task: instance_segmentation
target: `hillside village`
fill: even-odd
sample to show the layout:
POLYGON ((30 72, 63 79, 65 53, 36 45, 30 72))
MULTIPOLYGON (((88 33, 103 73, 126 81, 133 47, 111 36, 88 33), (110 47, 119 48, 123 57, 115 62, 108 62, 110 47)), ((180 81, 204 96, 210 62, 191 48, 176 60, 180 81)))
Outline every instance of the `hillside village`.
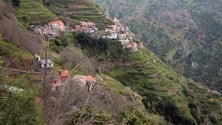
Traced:
POLYGON ((167 125, 171 124, 198 125, 221 125, 222 121, 222 101, 220 93, 210 89, 180 75, 175 72, 158 57, 139 42, 129 28, 122 25, 117 18, 111 19, 103 19, 103 15, 97 7, 86 0, 58 0, 50 1, 51 5, 43 5, 42 1, 21 0, 21 6, 16 8, 16 16, 21 18, 17 20, 10 4, 4 3, 9 1, 4 0, 0 2, 0 80, 0 125, 34 125, 38 124, 45 125, 61 125, 65 124, 76 125, 123 125, 127 124, 136 125, 167 125), (45 7, 49 7, 54 12, 60 11, 54 15, 45 7), (77 25, 69 25, 71 21, 77 25), (80 20, 84 20, 89 22, 80 22, 80 20), (53 4, 60 6, 51 6, 53 4), (60 14, 64 14, 63 18, 60 14), (70 16, 70 20, 66 18, 70 16), (20 29, 24 27, 24 31, 20 29), (26 30, 35 31, 30 32, 26 30))
POLYGON ((40 36, 44 38, 44 40, 49 41, 53 40, 57 37, 59 36, 60 32, 78 32, 90 33, 92 36, 99 39, 99 38, 103 38, 117 40, 120 42, 124 49, 129 49, 130 52, 137 52, 138 49, 142 49, 143 47, 143 43, 141 42, 135 42, 135 34, 130 31, 128 27, 123 26, 117 18, 112 19, 113 25, 110 25, 103 30, 99 30, 95 23, 89 22, 85 22, 81 21, 79 25, 75 25, 75 26, 70 28, 66 27, 64 23, 60 20, 53 21, 48 23, 49 24, 41 25, 35 25, 37 26, 32 25, 31 27, 35 29, 33 30, 41 35, 40 36))
MULTIPOLYGON (((60 34, 62 32, 69 32, 84 33, 88 33, 93 37, 99 39, 101 38, 106 39, 118 40, 121 44, 123 47, 123 49, 127 49, 131 52, 137 52, 138 50, 143 48, 143 43, 141 42, 135 42, 135 37, 134 33, 131 32, 128 27, 123 26, 117 18, 112 19, 113 25, 110 25, 103 30, 99 30, 95 23, 89 22, 85 22, 81 21, 80 24, 70 28, 66 27, 63 21, 59 20, 53 21, 43 25, 33 25, 29 26, 33 29, 33 31, 39 34, 44 40, 49 41, 55 40, 60 34)), ((93 84, 97 82, 102 80, 102 78, 98 75, 94 77, 90 75, 77 75, 71 76, 69 71, 68 70, 64 70, 60 69, 58 73, 55 72, 57 75, 53 79, 51 82, 51 91, 54 92, 62 92, 65 85, 66 85, 67 81, 79 81, 76 83, 78 83, 80 87, 84 87, 88 89, 88 91, 91 91, 93 84)), ((34 70, 35 72, 39 72, 43 73, 46 72, 47 74, 54 73, 54 62, 50 59, 49 58, 43 59, 42 59, 40 55, 36 54, 35 53, 33 62, 34 70)), ((39 97, 38 100, 42 100, 39 97)))

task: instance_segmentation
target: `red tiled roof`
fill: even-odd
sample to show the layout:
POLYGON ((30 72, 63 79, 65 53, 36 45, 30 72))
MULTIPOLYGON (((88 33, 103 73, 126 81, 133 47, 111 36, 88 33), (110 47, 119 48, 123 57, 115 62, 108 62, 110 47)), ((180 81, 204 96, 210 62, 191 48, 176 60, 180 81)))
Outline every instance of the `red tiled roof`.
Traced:
POLYGON ((135 43, 132 43, 133 48, 134 47, 137 46, 137 43, 133 42, 135 43))
POLYGON ((59 28, 62 29, 64 28, 64 24, 61 20, 58 20, 54 21, 47 23, 53 25, 58 25, 59 28))
POLYGON ((65 77, 69 76, 69 71, 67 70, 62 70, 61 72, 60 70, 60 75, 61 77, 65 77))
POLYGON ((89 82, 93 82, 94 80, 94 79, 91 75, 87 75, 89 76, 86 76, 86 81, 89 82))

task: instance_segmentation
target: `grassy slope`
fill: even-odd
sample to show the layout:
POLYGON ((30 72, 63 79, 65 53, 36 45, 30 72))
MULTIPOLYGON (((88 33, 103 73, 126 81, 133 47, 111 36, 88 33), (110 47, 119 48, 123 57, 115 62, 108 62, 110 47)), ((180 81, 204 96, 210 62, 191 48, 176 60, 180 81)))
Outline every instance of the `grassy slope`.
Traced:
POLYGON ((13 44, 6 42, 5 42, 1 40, 0 41, 0 54, 3 55, 8 55, 17 57, 25 59, 32 59, 32 55, 29 53, 25 52, 22 50, 18 48, 13 44))
MULTIPOLYGON (((193 119, 196 117, 189 106, 191 103, 195 103, 202 111, 207 111, 207 113, 201 114, 201 117, 209 117, 211 113, 220 114, 222 110, 220 106, 222 100, 216 96, 214 96, 210 93, 207 92, 207 88, 201 85, 195 83, 178 75, 167 66, 153 54, 146 50, 142 50, 137 53, 133 53, 129 58, 136 64, 134 66, 129 68, 117 67, 108 73, 111 76, 119 80, 125 85, 130 86, 145 98, 144 102, 147 108, 152 111, 156 112, 156 111, 163 115, 165 115, 166 119, 170 120, 173 116, 169 112, 167 115, 166 110, 170 107, 165 106, 171 102, 179 109, 173 113, 177 113, 177 116, 182 118, 185 121, 179 121, 181 122, 189 124, 200 124, 199 119, 193 119), (158 62, 154 64, 152 60, 154 59, 155 57, 158 62), (160 107, 162 106, 165 108, 161 111, 160 107), (192 95, 189 95, 184 93, 189 93, 192 95)), ((218 119, 218 124, 222 122, 221 115, 218 119)), ((176 121, 170 121, 175 122, 176 121)))
POLYGON ((146 110, 142 102, 142 97, 135 92, 129 88, 125 86, 120 82, 113 78, 107 75, 103 74, 101 74, 102 77, 107 84, 103 84, 102 86, 107 89, 113 92, 113 93, 117 93, 116 92, 124 96, 125 96, 134 103, 135 107, 134 108, 141 112, 143 114, 142 118, 143 117, 145 116, 149 122, 147 123, 152 124, 167 124, 167 123, 164 119, 164 118, 158 115, 157 114, 144 112, 146 110))
MULTIPOLYGON (((48 10, 40 3, 36 1, 33 1, 21 0, 21 4, 17 11, 16 10, 16 15, 19 20, 21 23, 38 24, 44 23, 49 21, 52 19, 56 19, 57 17, 48 10), (24 17, 27 17, 28 20, 24 20, 23 16, 24 17)), ((135 100, 135 105, 142 105, 141 98, 135 98, 135 93, 130 90, 125 88, 122 84, 108 76, 103 76, 106 78, 104 78, 107 83, 113 83, 107 86, 105 85, 101 85, 105 88, 111 87, 112 88, 111 92, 116 93, 116 92, 135 100)), ((27 52, 25 52, 17 48, 12 44, 7 43, 2 41, 0 41, 2 54, 8 54, 8 56, 21 57, 21 59, 31 59, 34 57, 27 52), (11 51, 14 50, 16 51, 11 51)), ((89 10, 94 9, 92 13, 99 13, 101 14, 97 14, 90 16, 86 16, 88 17, 86 18, 90 20, 78 19, 80 20, 96 22, 98 24, 102 25, 110 23, 111 22, 107 19, 105 17, 100 11, 100 10, 93 5, 89 4, 89 10), (94 20, 96 19, 101 19, 99 20, 94 20)), ((30 75, 26 75, 22 76, 23 75, 19 75, 15 77, 17 77, 23 81, 25 81, 23 85, 15 81, 18 80, 11 77, 9 78, 13 80, 11 80, 4 84, 15 85, 18 87, 23 86, 28 86, 29 82, 40 82, 41 77, 38 77, 30 75), (31 81, 27 81, 28 78, 31 81), (33 78, 35 77, 36 79, 33 78), (18 83, 17 85, 15 84, 18 83)), ((166 122, 163 118, 158 115, 150 115, 146 113, 145 112, 143 116, 147 116, 149 119, 149 123, 157 123, 161 122, 165 123, 166 122)), ((57 64, 56 62, 55 68, 58 69, 58 66, 61 70, 61 67, 58 62, 57 64)), ((137 106, 140 107, 140 111, 144 111, 145 110, 143 106, 137 106)), ((6 77, 2 77, 2 81, 6 81, 6 77)), ((80 1, 80 3, 83 2, 82 4, 85 4, 85 1, 80 1)), ((82 54, 82 51, 78 51, 77 53, 82 54)), ((27 88, 27 92, 29 92, 29 88, 27 88)), ((24 109, 21 105, 20 109, 24 109)), ((12 122, 16 120, 12 119, 12 122)), ((83 13, 84 10, 80 12, 83 13)), ((18 114, 20 113, 22 112, 18 112, 18 114)), ((36 92, 35 94, 32 95, 36 95, 36 92)), ((58 60, 57 57, 56 60, 58 60)), ((134 101, 131 102, 134 103, 134 101)))
POLYGON ((39 24, 46 23, 50 21, 52 21, 58 19, 58 17, 48 9, 44 6, 40 2, 32 0, 21 0, 20 6, 16 11, 16 16, 19 20, 19 21, 24 23, 27 24, 39 24))
POLYGON ((222 100, 220 96, 210 93, 208 88, 192 81, 181 76, 175 72, 168 66, 164 63, 154 54, 146 49, 140 50, 135 53, 128 53, 124 52, 121 46, 114 42, 109 40, 99 41, 93 39, 87 38, 87 36, 82 37, 77 37, 78 41, 81 45, 82 49, 88 50, 86 52, 92 54, 91 56, 103 57, 107 63, 113 62, 114 66, 115 62, 120 63, 118 60, 124 60, 125 64, 127 62, 133 63, 133 66, 115 66, 110 70, 106 74, 112 77, 116 80, 110 79, 106 79, 108 77, 104 77, 111 86, 110 88, 115 88, 120 91, 121 90, 121 86, 112 85, 117 80, 121 83, 127 86, 129 86, 143 97, 143 101, 148 111, 148 112, 155 113, 165 116, 166 119, 175 124, 183 123, 184 124, 203 124, 201 123, 211 124, 203 119, 211 119, 213 124, 221 124, 222 120, 221 113, 221 104, 222 100), (94 43, 101 42, 101 45, 107 46, 105 50, 100 51, 93 55, 96 51, 99 51, 100 45, 94 43), (212 114, 217 114, 215 118, 217 121, 212 120, 212 114), (109 50, 113 54, 108 54, 109 50), (156 63, 152 62, 155 58, 156 63), (122 51, 117 51, 121 48, 122 51), (212 108, 217 106, 217 109, 212 108), (109 59, 111 62, 108 62, 109 59), (93 46, 89 45, 93 44, 93 46))
POLYGON ((86 0, 55 0, 50 4, 49 8, 59 16, 64 19, 70 18, 69 19, 70 23, 74 24, 78 24, 80 20, 81 21, 90 21, 95 23, 99 26, 98 27, 102 28, 107 25, 112 23, 111 22, 109 19, 106 18, 106 17, 96 5, 86 0))
POLYGON ((93 1, 112 16, 117 16, 120 20, 121 18, 123 23, 128 25, 133 32, 139 36, 143 36, 140 38, 145 42, 146 42, 150 50, 151 50, 162 58, 168 63, 175 67, 179 71, 183 70, 181 73, 188 77, 200 82, 206 83, 206 85, 210 87, 219 91, 222 91, 221 82, 221 60, 219 59, 221 54, 220 47, 214 47, 221 45, 216 43, 222 38, 221 31, 222 24, 219 18, 222 12, 221 5, 221 0, 216 0, 212 2, 208 0, 196 1, 174 1, 164 0, 160 1, 152 0, 139 0, 136 5, 134 0, 123 1, 125 2, 118 0, 90 0, 93 1), (198 63, 198 67, 193 67, 190 62, 198 63), (214 54, 213 51, 218 51, 214 54), (201 57, 207 57, 205 58, 201 59, 201 57))
POLYGON ((0 102, 0 118, 1 116, 0 124, 28 124, 32 125, 37 124, 41 122, 41 117, 40 108, 34 101, 34 97, 38 95, 38 88, 39 88, 36 83, 40 82, 41 81, 41 77, 35 75, 27 74, 19 74, 21 73, 16 74, 16 73, 9 70, 5 65, 6 65, 14 63, 18 66, 19 64, 21 68, 22 66, 21 62, 26 63, 27 60, 29 60, 33 59, 33 57, 29 52, 25 51, 22 50, 18 48, 13 44, 6 42, 2 40, 0 35, 0 60, 3 60, 3 64, 2 68, 0 65, 0 93, 1 97, 0 102), (16 87, 24 90, 21 92, 10 92, 5 89, 2 89, 2 86, 6 86, 10 87, 11 86, 16 87), (9 74, 14 74, 12 75, 9 74))
MULTIPOLYGON (((177 108, 181 109, 178 115, 179 115, 188 121, 190 121, 193 123, 197 123, 192 115, 191 109, 188 106, 189 103, 194 102, 194 105, 197 105, 200 109, 205 111, 205 114, 202 114, 202 117, 207 117, 210 113, 214 112, 217 114, 221 112, 221 106, 220 108, 221 99, 216 97, 211 94, 207 93, 207 88, 200 86, 199 87, 193 82, 183 78, 179 76, 164 64, 158 59, 156 64, 152 64, 152 59, 156 58, 155 55, 145 50, 142 50, 137 53, 133 53, 129 58, 136 64, 130 68, 117 67, 107 74, 113 77, 120 81, 124 84, 130 86, 140 94, 150 101, 143 101, 150 112, 155 112, 164 113, 160 111, 154 106, 162 104, 163 105, 169 102, 173 102, 177 108), (188 96, 184 93, 186 93, 192 94, 188 96)), ((118 92, 121 89, 122 85, 111 84, 115 89, 115 86, 118 92)), ((116 82, 115 80, 105 77, 108 81, 108 83, 112 83, 116 82)), ((221 122, 221 118, 219 118, 218 121, 221 122)), ((166 110, 165 108, 161 110, 166 110)))

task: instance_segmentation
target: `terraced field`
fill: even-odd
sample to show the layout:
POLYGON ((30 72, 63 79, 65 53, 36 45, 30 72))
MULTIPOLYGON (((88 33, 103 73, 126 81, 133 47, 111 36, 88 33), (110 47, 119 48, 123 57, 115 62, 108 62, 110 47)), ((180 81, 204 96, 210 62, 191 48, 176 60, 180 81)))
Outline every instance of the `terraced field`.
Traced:
MULTIPOLYGON (((189 103, 184 99, 186 98, 183 92, 182 88, 183 84, 179 84, 177 83, 182 83, 182 79, 179 79, 176 74, 175 75, 173 71, 171 71, 169 67, 162 63, 162 61, 150 52, 146 50, 140 50, 136 53, 132 53, 129 58, 133 61, 135 65, 133 67, 127 68, 120 67, 116 67, 107 74, 115 78, 125 85, 130 87, 144 97, 144 104, 152 110, 152 106, 159 105, 164 105, 164 102, 167 102, 170 100, 174 100, 174 103, 179 107, 182 105, 189 103), (154 60, 155 58, 156 62, 154 63, 153 59, 154 60), (151 101, 151 100, 155 100, 156 101, 151 101), (161 102, 160 103, 161 99, 163 102, 161 102), (145 63, 140 63, 143 62, 145 63)), ((185 110, 186 116, 184 117, 191 118, 191 115, 189 111, 189 107, 185 106, 183 108, 184 112, 185 110)))
POLYGON ((81 21, 88 21, 93 22, 97 24, 99 28, 103 28, 107 25, 111 24, 112 22, 108 19, 106 17, 96 5, 91 3, 91 2, 84 0, 54 0, 49 6, 49 7, 55 14, 64 19, 67 21, 69 21, 70 25, 78 24, 81 21))
POLYGON ((59 18, 46 7, 42 5, 43 4, 37 1, 31 0, 21 0, 19 8, 17 8, 16 13, 16 15, 20 22, 24 22, 25 24, 23 25, 38 24, 45 23, 51 21, 58 19, 59 18))

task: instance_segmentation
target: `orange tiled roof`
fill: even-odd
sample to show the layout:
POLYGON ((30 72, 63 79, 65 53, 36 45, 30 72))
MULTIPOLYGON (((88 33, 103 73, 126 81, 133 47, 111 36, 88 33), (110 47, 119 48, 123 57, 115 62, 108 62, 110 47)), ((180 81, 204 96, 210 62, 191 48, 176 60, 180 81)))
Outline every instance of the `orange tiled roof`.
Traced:
POLYGON ((57 20, 55 21, 54 21, 47 23, 53 25, 57 24, 59 28, 64 28, 64 24, 61 20, 57 20))
POLYGON ((86 80, 87 82, 91 82, 95 80, 94 79, 91 75, 87 75, 89 76, 86 76, 86 80))
POLYGON ((133 42, 135 43, 132 43, 132 46, 137 46, 137 43, 133 42))
POLYGON ((60 76, 68 76, 69 75, 69 71, 67 70, 63 70, 60 72, 60 76))

